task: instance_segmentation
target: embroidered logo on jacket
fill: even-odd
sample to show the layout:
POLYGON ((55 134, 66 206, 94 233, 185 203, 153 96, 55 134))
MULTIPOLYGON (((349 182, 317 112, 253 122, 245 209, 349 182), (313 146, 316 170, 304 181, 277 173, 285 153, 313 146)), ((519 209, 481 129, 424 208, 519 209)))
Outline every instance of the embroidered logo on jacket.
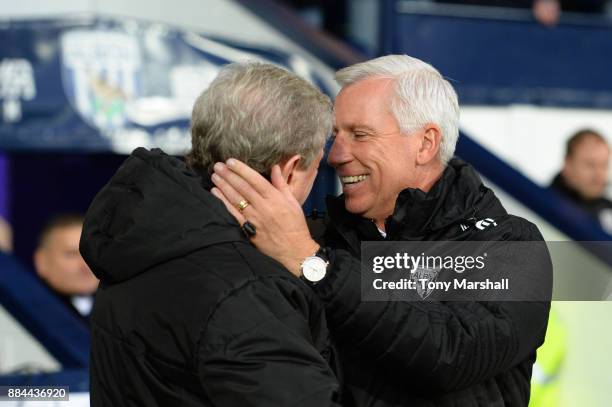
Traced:
MULTIPOLYGON (((480 220, 477 221, 472 218, 472 219, 467 220, 475 223, 474 224, 474 225, 477 229, 482 230, 490 226, 494 227, 498 225, 497 224, 492 218, 487 218, 480 220)), ((461 229, 463 232, 471 228, 472 225, 464 223, 463 223, 459 225, 461 229)))
POLYGON ((431 268, 417 267, 411 275, 411 280, 415 282, 418 295, 423 299, 427 298, 433 291, 433 287, 428 283, 435 282, 441 269, 435 268, 431 268))
POLYGON ((485 219, 477 221, 475 224, 476 228, 480 230, 483 230, 488 227, 491 226, 495 227, 497 224, 493 219, 489 218, 485 218, 485 219))

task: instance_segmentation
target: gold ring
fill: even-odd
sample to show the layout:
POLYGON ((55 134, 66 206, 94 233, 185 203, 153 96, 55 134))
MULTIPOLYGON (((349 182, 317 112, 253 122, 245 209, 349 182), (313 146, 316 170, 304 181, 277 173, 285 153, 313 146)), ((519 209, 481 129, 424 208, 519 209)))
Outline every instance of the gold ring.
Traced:
POLYGON ((247 201, 243 199, 237 204, 236 205, 240 212, 243 212, 244 209, 250 205, 251 204, 247 201))

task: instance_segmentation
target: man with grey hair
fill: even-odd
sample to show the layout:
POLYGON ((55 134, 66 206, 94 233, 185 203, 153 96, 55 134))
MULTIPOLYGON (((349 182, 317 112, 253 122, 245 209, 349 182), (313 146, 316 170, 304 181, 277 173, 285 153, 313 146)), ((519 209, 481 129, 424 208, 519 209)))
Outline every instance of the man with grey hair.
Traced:
POLYGON ((550 302, 446 302, 440 301, 408 302, 402 301, 366 302, 361 299, 361 242, 373 241, 543 241, 536 226, 525 220, 508 214, 490 189, 484 186, 475 171, 465 162, 452 158, 458 136, 459 108, 455 91, 436 69, 420 60, 404 55, 390 55, 345 68, 336 74, 342 88, 335 101, 334 141, 327 160, 336 169, 342 184, 342 196, 328 199, 325 235, 316 242, 305 226, 305 221, 281 177, 278 168, 273 168, 271 184, 238 160, 215 165, 215 194, 222 194, 225 205, 243 198, 253 203, 242 212, 230 210, 240 223, 247 220, 257 228, 257 234, 250 239, 261 251, 278 260, 297 277, 307 282, 325 304, 330 329, 337 343, 344 370, 346 393, 359 406, 527 406, 530 392, 530 376, 537 349, 544 341, 550 302))
MULTIPOLYGON (((330 99, 304 80, 287 71, 266 63, 239 63, 227 65, 194 104, 192 119, 192 149, 185 162, 156 150, 136 149, 94 200, 87 213, 80 245, 82 255, 101 282, 91 319, 92 333, 91 364, 91 406, 290 406, 318 407, 336 405, 339 385, 331 363, 334 358, 322 305, 311 290, 276 262, 256 250, 220 201, 210 194, 212 165, 217 161, 237 156, 266 176, 276 164, 298 206, 304 202, 312 186, 332 122, 330 99)), ((243 211, 249 202, 243 201, 236 204, 243 211)), ((255 233, 255 229, 244 226, 244 233, 255 233)))

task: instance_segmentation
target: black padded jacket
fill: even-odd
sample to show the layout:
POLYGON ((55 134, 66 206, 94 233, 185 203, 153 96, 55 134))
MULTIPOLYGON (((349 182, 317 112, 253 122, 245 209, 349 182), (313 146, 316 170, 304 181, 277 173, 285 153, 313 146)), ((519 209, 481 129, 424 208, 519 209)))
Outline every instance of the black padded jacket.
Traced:
POLYGON ((256 407, 301 406, 315 407, 336 405, 340 385, 331 365, 333 354, 321 303, 311 290, 275 261, 259 253, 248 241, 220 201, 210 194, 210 180, 193 172, 182 161, 155 150, 137 149, 95 198, 87 213, 80 246, 83 257, 101 281, 91 319, 92 339, 90 365, 92 406, 118 407, 123 406, 251 406, 256 407))
MULTIPOLYGON (((544 341, 550 302, 361 302, 360 255, 362 241, 393 240, 407 240, 543 241, 542 237, 535 225, 521 218, 509 215, 491 190, 484 186, 472 167, 457 159, 451 161, 440 179, 428 193, 412 189, 405 190, 399 195, 394 213, 386 222, 387 237, 383 238, 372 221, 350 214, 345 210, 343 197, 329 198, 325 232, 320 242, 330 247, 331 264, 328 276, 313 288, 325 303, 328 322, 341 357, 344 373, 346 405, 386 407, 394 406, 495 407, 528 405, 531 373, 537 349, 544 341), (486 218, 495 220, 485 228, 475 227, 477 221, 486 218)), ((551 273, 550 267, 540 273, 551 273)))

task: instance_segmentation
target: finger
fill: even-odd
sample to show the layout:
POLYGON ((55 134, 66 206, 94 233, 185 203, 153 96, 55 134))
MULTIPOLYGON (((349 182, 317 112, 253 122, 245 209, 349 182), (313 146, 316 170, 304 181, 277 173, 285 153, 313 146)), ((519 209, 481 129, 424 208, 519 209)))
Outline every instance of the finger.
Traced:
MULTIPOLYGON (((229 200, 234 199, 236 194, 240 196, 240 199, 245 199, 252 204, 259 204, 262 200, 262 195, 257 191, 245 180, 238 174, 229 169, 224 163, 216 163, 214 166, 214 173, 216 176, 214 182, 224 193, 229 200)), ((270 188, 274 189, 274 187, 269 183, 270 188)))
MULTIPOLYGON (((211 179, 217 188, 231 205, 238 210, 237 206, 241 201, 245 200, 251 204, 252 204, 252 200, 245 196, 235 189, 227 182, 221 177, 213 172, 211 179)), ((247 206, 243 211, 249 207, 247 206)))
POLYGON ((210 192, 216 197, 222 201, 226 208, 241 226, 246 220, 246 219, 242 213, 235 207, 231 204, 222 192, 222 191, 217 188, 213 187, 210 192))
POLYGON ((265 197, 270 196, 273 192, 273 186, 260 174, 239 160, 231 158, 226 161, 226 163, 229 169, 240 176, 242 180, 243 180, 262 196, 265 197))

